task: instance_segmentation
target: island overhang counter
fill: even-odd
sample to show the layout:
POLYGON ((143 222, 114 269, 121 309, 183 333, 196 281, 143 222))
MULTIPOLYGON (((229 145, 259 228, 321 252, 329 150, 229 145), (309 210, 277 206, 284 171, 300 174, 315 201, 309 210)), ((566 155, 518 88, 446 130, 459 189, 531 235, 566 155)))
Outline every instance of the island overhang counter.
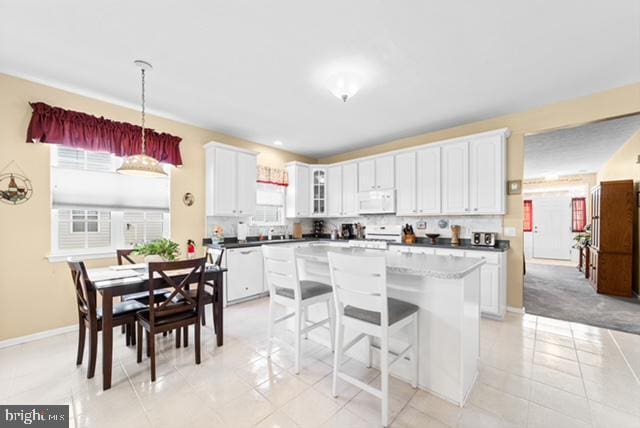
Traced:
MULTIPOLYGON (((385 255, 387 266, 387 284, 389 297, 403 300, 419 306, 419 387, 461 406, 465 403, 478 375, 480 332, 480 267, 485 263, 483 259, 451 256, 403 253, 372 249, 329 247, 323 244, 296 249, 301 278, 330 283, 328 264, 328 252, 364 255, 385 255)), ((391 375, 407 381, 411 378, 409 361, 403 360, 392 366, 391 375)), ((367 351, 364 341, 351 349, 348 355, 364 363, 367 359, 367 351)), ((406 339, 402 336, 390 341, 391 348, 401 350, 406 339)), ((319 309, 308 314, 310 321, 327 316, 319 309)), ((328 342, 328 334, 319 333, 318 340, 328 342)), ((345 342, 356 336, 347 330, 345 334, 345 342)), ((378 365, 379 355, 376 350, 373 357, 374 366, 378 365)))

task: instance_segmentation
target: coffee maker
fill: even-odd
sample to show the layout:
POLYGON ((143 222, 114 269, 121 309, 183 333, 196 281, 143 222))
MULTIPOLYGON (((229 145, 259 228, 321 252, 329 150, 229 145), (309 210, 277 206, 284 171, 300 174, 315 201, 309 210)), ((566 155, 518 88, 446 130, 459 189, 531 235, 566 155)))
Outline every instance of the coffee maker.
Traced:
POLYGON ((354 228, 354 224, 350 223, 346 223, 341 225, 342 229, 342 239, 355 239, 356 235, 355 234, 354 228))

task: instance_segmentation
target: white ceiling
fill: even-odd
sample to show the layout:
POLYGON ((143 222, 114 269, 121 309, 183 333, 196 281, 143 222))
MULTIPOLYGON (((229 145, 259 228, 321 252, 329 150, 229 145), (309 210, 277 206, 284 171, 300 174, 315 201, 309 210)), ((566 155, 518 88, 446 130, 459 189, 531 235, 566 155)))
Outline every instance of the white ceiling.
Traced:
POLYGON ((594 173, 600 170, 616 151, 637 132, 640 131, 640 115, 631 116, 603 121, 572 128, 559 130, 525 137, 525 157, 524 178, 529 179, 546 177, 551 175, 566 176, 587 173, 594 173))
POLYGON ((0 71, 127 105, 137 105, 139 96, 139 72, 131 62, 138 58, 150 61, 155 66, 149 77, 148 107, 152 112, 269 145, 275 140, 283 140, 285 149, 317 158, 398 138, 523 110, 640 81, 640 3, 636 0, 590 1, 579 0, 549 1, 486 0, 479 2, 437 1, 329 0, 315 2, 294 0, 251 1, 247 0, 222 1, 118 0, 102 2, 75 0, 0 0, 0 71), (358 70, 368 81, 353 99, 344 105, 323 86, 330 73, 341 70, 358 70))

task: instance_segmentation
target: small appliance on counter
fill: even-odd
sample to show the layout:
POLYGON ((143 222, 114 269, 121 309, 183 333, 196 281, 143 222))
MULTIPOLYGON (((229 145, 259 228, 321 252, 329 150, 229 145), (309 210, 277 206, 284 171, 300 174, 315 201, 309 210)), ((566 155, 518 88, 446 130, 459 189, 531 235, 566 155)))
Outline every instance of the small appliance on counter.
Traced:
POLYGON ((451 228, 450 226, 452 232, 451 243, 452 246, 459 246, 460 244, 460 238, 461 226, 457 225, 451 225, 451 228))
POLYGON ((354 224, 350 223, 346 223, 348 224, 343 224, 341 225, 342 231, 342 239, 355 239, 356 237, 354 229, 354 224))
POLYGON ((315 238, 320 238, 323 232, 324 225, 324 221, 322 220, 314 220, 313 223, 313 233, 315 238))
POLYGON ((474 246, 479 246, 494 247, 496 243, 496 233, 490 232, 473 232, 472 235, 471 244, 474 246))
POLYGON ((356 223, 355 225, 356 233, 356 239, 365 239, 365 232, 366 226, 360 223, 356 223))
POLYGON ((403 228, 402 230, 404 235, 404 239, 403 239, 405 244, 414 244, 416 241, 416 236, 412 225, 408 224, 406 224, 403 228))
POLYGON ((240 242, 245 242, 247 241, 248 229, 248 224, 243 222, 239 222, 238 221, 236 231, 237 229, 237 240, 240 242))

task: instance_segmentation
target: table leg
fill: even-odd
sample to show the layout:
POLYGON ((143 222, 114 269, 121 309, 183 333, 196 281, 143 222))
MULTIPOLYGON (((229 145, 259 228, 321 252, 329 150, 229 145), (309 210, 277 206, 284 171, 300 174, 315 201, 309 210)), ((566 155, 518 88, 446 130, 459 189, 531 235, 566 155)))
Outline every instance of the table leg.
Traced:
POLYGON ((224 288, 223 281, 223 273, 219 272, 216 276, 214 283, 216 287, 215 293, 217 297, 214 302, 215 308, 215 318, 214 323, 217 342, 217 346, 223 346, 223 292, 224 288))
POLYGON ((103 310, 102 325, 103 351, 103 390, 107 390, 111 388, 112 368, 112 347, 113 343, 112 314, 113 296, 111 290, 105 289, 102 296, 102 306, 103 310))

